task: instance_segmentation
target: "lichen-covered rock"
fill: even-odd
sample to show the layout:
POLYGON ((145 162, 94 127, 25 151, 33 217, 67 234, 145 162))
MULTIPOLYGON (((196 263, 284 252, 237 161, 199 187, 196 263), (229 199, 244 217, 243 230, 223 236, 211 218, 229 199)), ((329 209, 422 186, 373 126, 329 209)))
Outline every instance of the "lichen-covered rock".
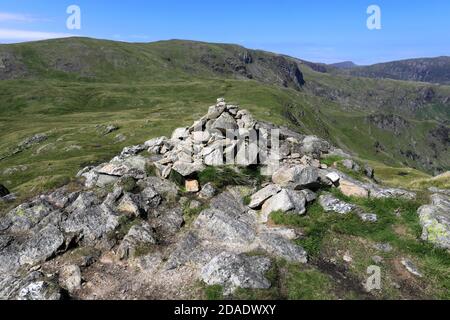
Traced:
POLYGON ((22 245, 19 255, 19 263, 22 265, 28 264, 29 265, 34 265, 38 263, 46 261, 48 258, 52 257, 65 242, 65 238, 59 228, 55 226, 50 224, 37 232, 32 234, 22 245))
POLYGON ((306 136, 301 142, 301 153, 304 154, 310 154, 318 158, 323 154, 328 152, 331 148, 330 144, 326 141, 317 137, 313 136, 306 136))
POLYGON ((136 250, 139 246, 147 246, 152 245, 157 243, 156 236, 155 232, 149 224, 145 222, 132 226, 127 234, 122 241, 117 251, 117 254, 120 259, 124 259, 131 258, 135 256, 136 250))
POLYGON ((226 109, 226 105, 222 102, 210 107, 206 116, 206 119, 209 120, 214 120, 218 118, 225 110, 226 109))
POLYGON ((259 234, 259 239, 261 248, 273 255, 285 259, 288 261, 302 263, 307 263, 307 254, 305 250, 301 247, 295 244, 289 239, 286 238, 275 232, 269 230, 259 234))
POLYGON ((340 179, 340 176, 335 172, 330 172, 330 173, 326 175, 327 180, 328 179, 334 184, 338 183, 340 179))
POLYGON ((418 211, 420 222, 423 228, 422 235, 422 239, 432 243, 438 247, 450 249, 450 197, 442 194, 434 194, 431 198, 431 204, 420 207, 418 211))
POLYGON ((139 145, 132 146, 126 147, 122 150, 122 151, 119 156, 120 157, 126 158, 127 157, 134 156, 142 152, 146 149, 146 146, 143 144, 139 145))
POLYGON ((33 271, 24 276, 12 275, 0 275, 0 300, 60 300, 62 297, 60 288, 55 279, 46 277, 40 272, 33 271))
POLYGON ((254 256, 248 256, 244 254, 236 254, 224 252, 213 258, 201 271, 201 278, 207 285, 223 285, 225 294, 231 294, 238 288, 263 289, 268 289, 271 285, 269 281, 264 275, 271 265, 269 258, 254 256))
POLYGON ((68 216, 61 224, 62 230, 66 233, 72 233, 77 234, 81 237, 83 242, 87 244, 91 244, 96 240, 102 238, 115 229, 119 224, 119 219, 118 215, 106 206, 101 204, 99 199, 95 195, 94 193, 88 192, 86 193, 81 193, 75 201, 67 208, 68 216))
POLYGON ((184 140, 188 138, 189 137, 189 133, 188 128, 184 127, 185 128, 178 128, 174 130, 171 139, 174 140, 184 140))
POLYGON ((162 146, 166 143, 167 143, 167 137, 163 136, 161 137, 156 138, 146 141, 144 144, 147 149, 151 152, 158 153, 160 152, 162 146))
POLYGON ((308 189, 305 189, 300 191, 305 195, 306 201, 307 203, 311 203, 317 199, 317 194, 314 192, 308 189))
POLYGON ((153 187, 149 186, 145 188, 144 188, 140 194, 141 202, 141 206, 145 212, 147 212, 152 209, 156 208, 160 205, 162 201, 162 197, 160 195, 153 187))
POLYGON ((378 220, 378 216, 376 214, 370 213, 358 213, 358 215, 362 221, 367 222, 377 222, 378 220))
POLYGON ((144 179, 140 180, 137 184, 143 189, 150 187, 154 189, 158 194, 166 198, 170 198, 174 196, 178 193, 178 189, 177 185, 173 182, 165 179, 160 178, 160 177, 151 176, 144 179))
POLYGON ((330 194, 324 194, 326 195, 321 195, 319 198, 319 203, 326 212, 334 212, 342 214, 347 214, 353 211, 356 207, 355 205, 347 203, 338 199, 332 195, 330 194))
POLYGON ((173 208, 158 208, 155 212, 158 216, 155 222, 155 228, 157 229, 158 233, 164 236, 170 236, 174 234, 179 231, 184 224, 183 211, 180 206, 173 208))
POLYGON ((193 263, 202 266, 206 265, 214 256, 218 255, 221 251, 220 247, 216 247, 209 245, 203 245, 202 240, 198 235, 192 232, 188 232, 187 234, 182 237, 178 243, 175 248, 169 256, 165 265, 166 270, 169 270, 177 268, 188 263, 193 263))
POLYGON ((370 197, 375 198, 401 198, 409 200, 412 200, 416 198, 416 194, 413 192, 402 189, 396 188, 381 188, 380 186, 376 185, 372 185, 369 189, 370 193, 370 197))
POLYGON ((407 258, 403 258, 402 260, 401 258, 401 263, 405 268, 408 272, 418 277, 422 277, 423 276, 421 272, 419 271, 417 267, 411 260, 407 258))

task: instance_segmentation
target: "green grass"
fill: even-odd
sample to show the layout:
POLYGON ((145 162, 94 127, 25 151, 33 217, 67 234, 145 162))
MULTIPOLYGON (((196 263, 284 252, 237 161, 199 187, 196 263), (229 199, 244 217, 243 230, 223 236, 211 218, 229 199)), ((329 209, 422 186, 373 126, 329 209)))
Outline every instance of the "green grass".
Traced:
POLYGON ((206 300, 222 300, 223 298, 223 292, 224 290, 222 286, 220 285, 214 285, 210 286, 204 286, 204 295, 206 300))
POLYGON ((327 156, 329 157, 322 158, 321 161, 322 164, 325 164, 330 167, 336 162, 338 162, 345 159, 339 156, 327 156))
POLYGON ((335 298, 333 294, 333 284, 331 278, 317 270, 312 269, 308 270, 301 270, 295 265, 288 266, 288 275, 286 280, 287 290, 287 298, 290 300, 331 300, 335 298))
MULTIPOLYGON (((289 226, 301 229, 305 236, 296 242, 303 246, 312 259, 323 257, 338 250, 344 251, 352 249, 354 254, 359 257, 353 272, 357 278, 364 279, 367 266, 371 264, 369 251, 373 250, 369 243, 390 243, 395 250, 385 257, 389 261, 403 257, 409 257, 415 261, 420 269, 424 272, 424 279, 418 281, 423 288, 423 293, 418 289, 418 295, 426 298, 449 299, 450 277, 450 252, 436 248, 431 244, 420 239, 422 229, 420 225, 416 209, 429 199, 415 201, 396 199, 363 199, 344 196, 338 190, 333 189, 334 195, 345 201, 357 204, 368 212, 377 214, 378 222, 374 223, 362 222, 358 216, 354 213, 342 216, 338 214, 324 212, 317 203, 309 207, 305 216, 286 215, 280 212, 272 213, 271 220, 276 224, 289 226), (354 240, 343 242, 339 249, 333 248, 337 242, 349 237, 354 240), (355 239, 359 239, 364 245, 356 245, 355 239)), ((403 293, 386 285, 386 290, 379 298, 399 298, 403 293)), ((384 270, 387 278, 394 279, 398 278, 394 266, 390 264, 384 270)), ((371 252, 373 255, 382 253, 371 252)))
POLYGON ((275 212, 271 214, 270 219, 276 224, 281 225, 292 226, 300 229, 304 232, 305 236, 298 240, 296 242, 306 250, 309 256, 317 256, 320 252, 322 246, 322 242, 326 234, 329 230, 334 220, 329 216, 325 214, 321 206, 316 202, 307 207, 307 216, 289 215, 282 212, 275 212))

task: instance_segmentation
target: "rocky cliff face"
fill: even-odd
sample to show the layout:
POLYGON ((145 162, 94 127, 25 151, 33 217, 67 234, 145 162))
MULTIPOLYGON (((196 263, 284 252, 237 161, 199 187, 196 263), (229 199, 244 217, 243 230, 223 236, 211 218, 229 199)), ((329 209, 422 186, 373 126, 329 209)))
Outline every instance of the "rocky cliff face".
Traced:
POLYGON ((439 57, 433 58, 413 59, 377 64, 371 66, 351 68, 350 74, 365 77, 382 78, 386 78, 400 80, 416 81, 446 84, 450 83, 449 73, 450 63, 450 57, 439 57))
MULTIPOLYGON (((128 147, 108 163, 83 169, 79 174, 80 188, 67 186, 35 198, 19 206, 0 218, 0 299, 60 299, 68 296, 85 299, 120 298, 195 298, 193 289, 199 280, 207 285, 222 285, 225 294, 231 294, 239 288, 269 289, 272 285, 266 275, 275 257, 299 264, 309 264, 308 252, 294 241, 302 237, 297 229, 271 225, 269 216, 274 212, 290 216, 309 215, 308 206, 317 202, 325 211, 345 215, 356 213, 362 223, 377 223, 378 215, 336 198, 328 191, 338 188, 344 195, 357 197, 415 199, 415 193, 405 190, 381 187, 373 179, 373 169, 365 167, 367 178, 361 181, 321 162, 324 157, 332 155, 349 156, 318 137, 302 135, 284 128, 255 120, 250 113, 220 99, 206 115, 189 127, 176 129, 171 138, 159 137, 139 145, 128 147), (239 160, 239 154, 249 148, 248 132, 253 132, 264 141, 271 157, 263 163, 260 153, 256 158, 225 166, 229 157, 239 160), (231 140, 226 133, 230 130, 243 135, 231 140)), ((444 219, 447 202, 435 197, 432 207, 421 208, 425 239, 448 247, 449 223, 444 219)), ((361 169, 349 158, 344 164, 351 170, 361 169)))

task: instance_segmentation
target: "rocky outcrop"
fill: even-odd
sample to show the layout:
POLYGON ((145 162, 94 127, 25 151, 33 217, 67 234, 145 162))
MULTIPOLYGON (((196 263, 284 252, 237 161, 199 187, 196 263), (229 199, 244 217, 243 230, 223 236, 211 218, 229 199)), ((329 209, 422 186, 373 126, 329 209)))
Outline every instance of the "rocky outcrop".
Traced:
POLYGON ((450 249, 450 197, 443 194, 435 194, 431 196, 431 204, 420 207, 418 211, 420 222, 423 228, 422 237, 423 240, 428 241, 441 248, 450 249))
MULTIPOLYGON (((77 175, 84 187, 74 192, 65 187, 29 200, 0 217, 0 299, 61 299, 61 287, 75 297, 85 288, 80 285, 85 275, 85 263, 74 264, 73 260, 67 258, 74 248, 85 250, 95 250, 103 265, 138 265, 147 276, 157 280, 190 270, 190 281, 202 280, 207 284, 221 284, 229 294, 237 288, 269 288, 270 284, 263 274, 269 269, 272 259, 280 258, 293 263, 308 263, 308 253, 294 241, 299 237, 297 230, 273 226, 269 221, 272 213, 284 215, 308 215, 308 205, 318 201, 325 211, 343 214, 356 213, 363 222, 375 223, 378 216, 363 211, 360 207, 341 201, 330 194, 317 195, 322 189, 339 188, 346 195, 378 198, 395 197, 414 198, 414 194, 405 190, 381 187, 368 177, 365 181, 356 180, 335 169, 322 165, 321 160, 324 155, 343 154, 321 138, 301 135, 286 128, 255 120, 249 112, 218 98, 216 104, 210 107, 207 114, 191 126, 176 129, 170 137, 155 138, 141 144, 124 148, 120 154, 108 162, 82 169, 77 175), (249 181, 245 186, 217 185, 213 179, 206 183, 202 172, 212 166, 219 167, 226 165, 240 175, 245 167, 249 170, 257 169, 267 177, 261 183, 259 173, 255 177, 244 175, 249 181), (262 140, 253 159, 239 157, 248 152, 252 133, 262 140), (41 268, 52 270, 45 274, 34 271, 41 268), (230 158, 234 161, 231 166, 227 162, 230 158), (235 136, 230 138, 229 129, 235 136)), ((445 201, 435 197, 431 206, 422 209, 421 217, 428 240, 447 245, 441 231, 448 227, 445 221, 445 201), (438 237, 433 238, 435 227, 439 223, 438 237)))
POLYGON ((29 273, 24 276, 6 275, 0 275, 0 300, 6 299, 23 300, 60 300, 62 297, 62 291, 58 284, 56 279, 47 277, 40 272, 35 271, 29 273))

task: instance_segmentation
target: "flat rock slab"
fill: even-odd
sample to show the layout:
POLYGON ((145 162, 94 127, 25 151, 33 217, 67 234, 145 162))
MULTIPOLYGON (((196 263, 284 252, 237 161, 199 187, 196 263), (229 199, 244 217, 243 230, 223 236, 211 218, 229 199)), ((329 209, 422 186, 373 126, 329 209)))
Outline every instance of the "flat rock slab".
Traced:
POLYGON ((249 205, 248 206, 253 209, 257 209, 258 208, 269 198, 275 195, 279 192, 281 191, 281 187, 277 186, 279 185, 270 184, 253 195, 251 196, 251 200, 249 205))
POLYGON ((326 212, 335 212, 341 214, 347 214, 353 211, 356 207, 356 206, 347 203, 338 199, 332 195, 330 194, 324 194, 326 195, 321 195, 319 198, 319 203, 326 212))
POLYGON ((287 261, 301 263, 307 263, 307 254, 305 250, 301 247, 295 244, 289 239, 281 235, 274 232, 266 231, 267 232, 262 232, 259 236, 260 245, 262 249, 275 256, 286 259, 287 261))
POLYGON ((256 231, 254 226, 225 212, 214 209, 203 210, 196 220, 194 224, 200 234, 206 238, 215 239, 216 241, 223 242, 229 245, 235 244, 238 245, 249 245, 256 239, 256 231))
POLYGON ((267 272, 271 265, 270 259, 264 257, 252 256, 248 256, 244 254, 236 254, 224 252, 213 258, 201 271, 201 278, 207 285, 223 285, 225 294, 231 294, 238 288, 261 289, 268 289, 271 285, 269 281, 264 274, 267 272))

